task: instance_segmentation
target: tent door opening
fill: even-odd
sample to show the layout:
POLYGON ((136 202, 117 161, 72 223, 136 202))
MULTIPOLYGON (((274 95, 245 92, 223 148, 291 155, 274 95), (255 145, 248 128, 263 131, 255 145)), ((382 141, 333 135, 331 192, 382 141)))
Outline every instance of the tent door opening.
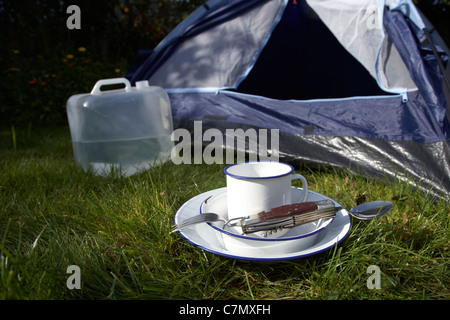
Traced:
POLYGON ((274 30, 270 38, 249 74, 238 86, 237 92, 264 96, 269 98, 286 100, 290 99, 301 100, 339 98, 355 96, 364 96, 387 95, 378 85, 376 81, 363 66, 343 47, 311 8, 303 0, 296 3, 290 2, 284 12, 283 17, 274 30))

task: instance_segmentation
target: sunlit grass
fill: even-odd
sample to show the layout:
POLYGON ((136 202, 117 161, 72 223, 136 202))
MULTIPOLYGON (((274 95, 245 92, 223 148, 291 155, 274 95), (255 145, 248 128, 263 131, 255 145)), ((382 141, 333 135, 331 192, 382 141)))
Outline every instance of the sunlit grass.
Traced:
POLYGON ((14 145, 10 130, 0 133, 0 299, 449 299, 449 205, 442 202, 434 203, 427 195, 414 191, 413 187, 402 182, 373 181, 344 171, 327 169, 313 170, 307 167, 297 167, 295 171, 307 177, 311 190, 327 195, 349 208, 360 202, 376 200, 389 200, 395 203, 394 210, 386 216, 372 221, 353 221, 349 235, 340 245, 320 254, 306 258, 273 263, 246 262, 227 258, 205 252, 189 244, 177 234, 169 234, 174 215, 179 207, 197 194, 226 185, 222 165, 175 165, 170 162, 129 178, 102 178, 83 171, 73 158, 70 136, 67 128, 52 130, 21 130, 16 128, 14 145), (70 290, 66 287, 67 269, 71 265, 80 266, 82 288, 70 290), (366 282, 369 276, 367 269, 372 264, 381 269, 381 289, 368 289, 366 282))

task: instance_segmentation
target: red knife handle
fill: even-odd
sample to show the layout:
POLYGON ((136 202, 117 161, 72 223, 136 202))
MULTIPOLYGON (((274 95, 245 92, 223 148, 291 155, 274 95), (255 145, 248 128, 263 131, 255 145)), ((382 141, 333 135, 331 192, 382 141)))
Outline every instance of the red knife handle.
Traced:
POLYGON ((272 209, 268 212, 264 211, 258 213, 258 217, 261 223, 262 222, 272 219, 289 217, 295 215, 311 212, 319 209, 317 202, 301 202, 303 203, 298 203, 280 206, 272 209))

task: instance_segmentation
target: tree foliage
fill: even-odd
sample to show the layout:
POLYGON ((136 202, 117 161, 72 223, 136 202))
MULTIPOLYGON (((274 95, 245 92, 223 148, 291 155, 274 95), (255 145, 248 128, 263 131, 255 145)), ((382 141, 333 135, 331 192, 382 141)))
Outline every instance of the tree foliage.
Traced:
POLYGON ((77 48, 81 46, 88 47, 94 52, 98 53, 104 59, 115 59, 133 56, 138 48, 152 48, 177 24, 204 1, 200 0, 100 0, 16 0, 12 1, 0 1, 0 25, 2 30, 0 37, 4 46, 17 49, 24 53, 28 52, 31 56, 37 52, 48 54, 57 49, 77 48), (66 21, 70 14, 66 12, 68 5, 78 5, 81 10, 81 30, 69 30, 66 26, 66 21))
MULTIPOLYGON (((153 49, 173 28, 206 0, 13 0, 0 0, 0 70, 2 79, 0 83, 0 125, 35 122, 55 122, 55 118, 65 122, 65 102, 71 94, 89 92, 93 85, 98 79, 121 76, 125 73, 126 66, 131 64, 139 49, 153 49), (66 12, 69 5, 78 5, 81 11, 81 29, 69 30, 65 24, 70 14, 66 12)), ((414 0, 416 4, 431 21, 447 43, 450 44, 450 0, 414 0)))
POLYGON ((0 70, 2 79, 0 83, 0 125, 37 123, 38 124, 66 122, 65 103, 71 94, 89 92, 98 79, 123 76, 127 67, 134 59, 139 49, 151 49, 182 20, 204 1, 200 0, 30 0, 0 0, 0 70), (71 14, 66 12, 69 5, 77 5, 81 12, 81 29, 67 29, 66 22, 71 14))

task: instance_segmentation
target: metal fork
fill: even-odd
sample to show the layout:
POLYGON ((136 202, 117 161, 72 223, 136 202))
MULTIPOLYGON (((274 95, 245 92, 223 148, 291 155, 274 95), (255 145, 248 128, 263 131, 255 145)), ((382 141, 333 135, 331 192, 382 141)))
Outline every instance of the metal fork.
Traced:
POLYGON ((206 222, 206 223, 213 222, 221 221, 225 222, 227 221, 218 215, 219 214, 213 213, 204 213, 197 215, 182 221, 172 226, 170 233, 172 233, 191 225, 206 222))

